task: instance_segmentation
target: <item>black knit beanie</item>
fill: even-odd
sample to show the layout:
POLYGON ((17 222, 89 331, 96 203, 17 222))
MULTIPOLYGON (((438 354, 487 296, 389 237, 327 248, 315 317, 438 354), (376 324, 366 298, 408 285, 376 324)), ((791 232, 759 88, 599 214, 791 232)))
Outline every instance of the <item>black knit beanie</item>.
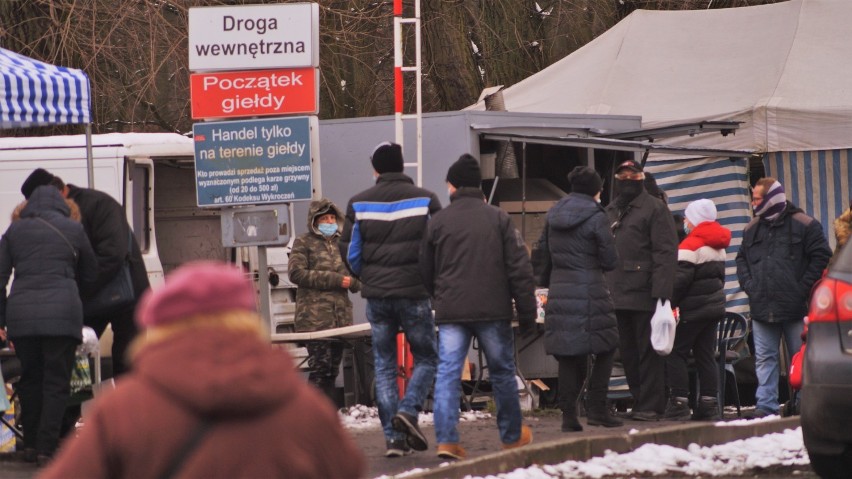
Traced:
POLYGON ((25 180, 21 187, 21 191, 25 198, 28 199, 37 187, 51 184, 55 176, 41 168, 36 168, 25 180))
POLYGON ((404 167, 403 162, 402 150, 399 144, 388 142, 384 142, 377 145, 370 158, 372 166, 377 173, 381 174, 393 172, 402 172, 404 167))
POLYGON ((447 174, 446 180, 456 188, 467 187, 481 187, 482 178, 479 163, 471 154, 462 154, 456 162, 451 165, 447 174))
POLYGON ((568 176, 573 192, 594 196, 602 190, 602 181, 599 175, 594 169, 587 166, 577 166, 570 172, 568 176))

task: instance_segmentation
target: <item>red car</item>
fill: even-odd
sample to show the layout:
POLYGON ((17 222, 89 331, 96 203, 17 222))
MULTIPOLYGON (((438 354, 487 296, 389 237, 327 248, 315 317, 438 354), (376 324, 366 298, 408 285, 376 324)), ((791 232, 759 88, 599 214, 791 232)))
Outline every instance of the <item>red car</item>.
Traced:
POLYGON ((823 478, 852 478, 852 248, 843 248, 826 276, 815 289, 811 299, 801 394, 801 422, 804 442, 809 454, 813 469, 823 478))

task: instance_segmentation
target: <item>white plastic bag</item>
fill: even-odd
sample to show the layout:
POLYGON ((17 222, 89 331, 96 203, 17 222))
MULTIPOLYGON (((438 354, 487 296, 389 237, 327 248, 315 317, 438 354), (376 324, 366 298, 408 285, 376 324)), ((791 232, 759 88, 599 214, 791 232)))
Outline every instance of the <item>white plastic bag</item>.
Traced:
POLYGON ((674 343, 676 328, 676 321, 669 301, 658 299, 656 311, 651 320, 651 340, 652 346, 657 353, 662 356, 667 356, 671 352, 674 343))

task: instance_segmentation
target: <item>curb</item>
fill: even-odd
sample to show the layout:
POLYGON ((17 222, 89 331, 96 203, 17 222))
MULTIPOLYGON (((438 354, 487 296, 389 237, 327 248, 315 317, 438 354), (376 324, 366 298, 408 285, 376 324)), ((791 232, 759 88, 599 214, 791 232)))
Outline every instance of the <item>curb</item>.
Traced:
POLYGON ((769 421, 755 421, 739 425, 722 425, 718 426, 714 423, 670 426, 657 429, 650 429, 631 434, 625 433, 614 435, 598 435, 572 439, 558 440, 535 444, 511 451, 495 453, 405 476, 408 479, 435 479, 452 477, 483 476, 509 472, 518 468, 525 468, 534 465, 557 464, 568 460, 583 461, 602 455, 608 450, 620 453, 630 452, 647 443, 663 444, 685 449, 689 444, 695 443, 704 446, 711 446, 799 427, 800 423, 798 416, 769 421))

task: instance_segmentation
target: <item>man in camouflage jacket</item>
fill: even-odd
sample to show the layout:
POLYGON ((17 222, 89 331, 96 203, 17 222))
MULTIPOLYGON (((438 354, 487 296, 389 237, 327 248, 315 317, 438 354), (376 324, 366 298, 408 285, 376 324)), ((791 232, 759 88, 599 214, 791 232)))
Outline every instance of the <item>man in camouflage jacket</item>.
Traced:
MULTIPOLYGON (((360 290, 360 282, 350 274, 341 257, 337 244, 343 218, 342 212, 327 198, 311 202, 309 209, 308 232, 295 239, 289 260, 289 279, 298 286, 296 298, 295 327, 297 332, 308 332, 348 326, 353 323, 352 306, 347 291, 356 292, 360 290)), ((334 400, 334 385, 342 357, 343 344, 335 341, 312 341, 307 343, 308 363, 310 369, 309 380, 334 400)))

